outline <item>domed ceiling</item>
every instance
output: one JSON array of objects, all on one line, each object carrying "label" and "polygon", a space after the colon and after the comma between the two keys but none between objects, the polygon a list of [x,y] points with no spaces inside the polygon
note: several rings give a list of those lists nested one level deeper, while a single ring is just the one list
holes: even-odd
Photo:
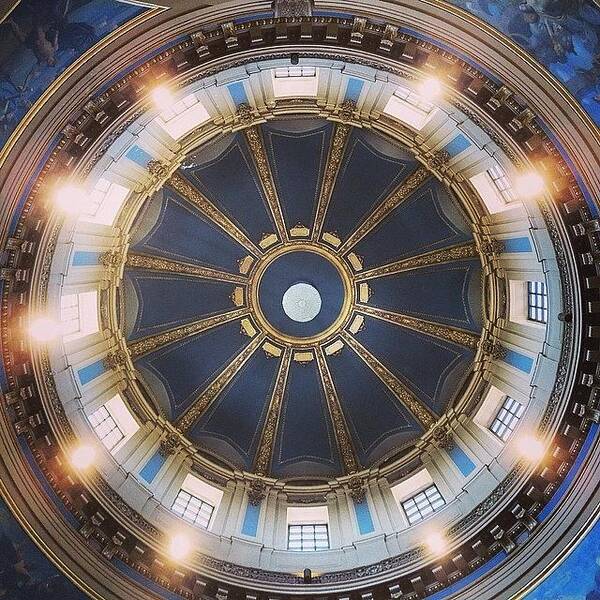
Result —
[{"label": "domed ceiling", "polygon": [[[473,2],[461,0],[280,0],[183,2],[164,0],[165,7],[107,0],[25,1],[0,11],[0,118],[3,245],[0,389],[0,494],[27,534],[86,594],[99,599],[211,598],[216,600],[445,598],[489,600],[522,596],[553,568],[598,519],[600,457],[598,208],[600,151],[597,70],[599,7],[588,1]],[[49,581],[34,588],[11,542],[23,534],[14,527],[2,539],[9,570],[0,565],[0,597],[68,594],[46,565],[38,571]]]},{"label": "domed ceiling", "polygon": [[[324,120],[291,118],[268,122],[255,129],[256,138],[247,138],[243,132],[222,137],[188,156],[167,185],[147,200],[133,227],[122,294],[122,327],[150,401],[199,448],[233,466],[281,478],[331,477],[373,466],[399,453],[429,429],[454,401],[471,369],[482,324],[482,273],[467,219],[454,195],[400,144],[370,131],[349,126],[333,141],[333,124]],[[263,189],[265,169],[273,176],[274,190]],[[276,429],[274,440],[264,434]]]}]

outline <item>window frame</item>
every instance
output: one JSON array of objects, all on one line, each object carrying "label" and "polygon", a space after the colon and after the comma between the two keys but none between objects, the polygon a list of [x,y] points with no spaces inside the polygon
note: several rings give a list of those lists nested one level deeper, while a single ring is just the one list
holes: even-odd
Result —
[{"label": "window frame", "polygon": [[[514,432],[525,411],[525,407],[522,403],[507,395],[502,402],[501,406],[496,412],[495,416],[490,424],[489,429],[495,436],[503,442],[506,442]],[[516,412],[513,411],[514,405],[517,405]],[[496,427],[497,422],[499,425]],[[499,429],[500,431],[494,430]]]},{"label": "window frame", "polygon": [[[171,511],[179,517],[191,524],[197,527],[208,530],[215,514],[216,506],[184,489],[180,488],[171,505]],[[198,505],[193,518],[186,515],[191,503]],[[189,496],[182,511],[176,510],[184,504],[180,500],[184,495]],[[208,517],[203,509],[207,505],[210,510]],[[202,515],[203,519],[199,519]]]},{"label": "window frame", "polygon": [[[116,420],[105,405],[102,405],[87,417],[93,429],[100,441],[111,454],[115,448],[124,440],[126,436]],[[107,440],[115,430],[120,436],[118,439],[107,442]],[[108,422],[109,424],[109,428],[105,433],[103,425]],[[99,413],[102,413],[99,417]]]},{"label": "window frame", "polygon": [[[447,503],[436,484],[432,483],[401,502],[402,509],[410,527],[425,520],[440,510]],[[409,512],[407,505],[411,504],[414,505]],[[418,505],[423,500],[427,500],[425,505]],[[429,512],[423,512],[422,508],[429,508]],[[414,519],[414,515],[418,515],[419,518]]]},{"label": "window frame", "polygon": [[548,293],[546,283],[541,281],[527,281],[527,320],[536,323],[544,325],[548,323]]},{"label": "window frame", "polygon": [[[330,540],[328,523],[288,523],[287,542],[287,550],[293,552],[318,552],[330,549]],[[326,538],[326,546],[319,544],[323,540],[318,538],[318,534],[323,535],[324,531]],[[296,548],[290,547],[290,542],[300,541],[300,547]],[[292,540],[291,537],[294,534],[300,534],[299,540]],[[294,532],[293,529],[299,529],[299,532]],[[317,531],[318,528],[322,531]]]}]

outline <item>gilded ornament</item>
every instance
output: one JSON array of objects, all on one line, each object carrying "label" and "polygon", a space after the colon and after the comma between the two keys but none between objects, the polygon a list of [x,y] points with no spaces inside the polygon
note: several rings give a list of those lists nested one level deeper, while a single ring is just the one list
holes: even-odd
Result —
[{"label": "gilded ornament", "polygon": [[505,244],[503,241],[493,238],[483,241],[481,244],[481,250],[482,254],[487,255],[497,255],[501,254],[505,252]]},{"label": "gilded ornament", "polygon": [[244,317],[250,313],[249,308],[241,308],[228,312],[213,316],[164,332],[136,341],[130,343],[128,347],[132,359],[134,359],[154,351],[164,346],[208,330],[213,328]]},{"label": "gilded ornament", "polygon": [[312,234],[312,239],[316,241],[320,237],[336,180],[338,175],[341,162],[345,153],[348,138],[352,128],[346,124],[336,124],[332,139],[318,202]]},{"label": "gilded ornament", "polygon": [[270,399],[268,411],[255,460],[254,469],[258,474],[264,475],[268,472],[271,460],[275,437],[277,430],[290,366],[292,353],[290,348],[286,348],[283,353],[280,364],[274,388]]},{"label": "gilded ornament", "polygon": [[249,147],[250,147],[262,188],[274,223],[280,240],[284,241],[288,239],[288,234],[280,202],[275,186],[267,153],[258,127],[250,127],[244,131]]},{"label": "gilded ornament", "polygon": [[365,482],[362,478],[358,476],[353,476],[350,480],[348,484],[349,490],[350,495],[354,502],[358,504],[362,504],[366,499],[366,493]]},{"label": "gilded ornament", "polygon": [[191,405],[189,409],[178,419],[176,425],[178,429],[184,433],[190,429],[218,396],[223,390],[233,379],[254,353],[262,344],[265,339],[264,333],[255,337],[232,361],[209,385],[196,399]]},{"label": "gilded ornament", "polygon": [[482,346],[482,351],[493,359],[498,360],[503,360],[506,356],[508,351],[509,350],[496,340],[490,339],[483,339]]},{"label": "gilded ornament", "polygon": [[233,274],[215,269],[194,265],[157,257],[133,253],[129,253],[126,258],[126,267],[138,269],[142,269],[193,276],[204,279],[208,279],[243,284],[247,283],[247,278],[239,275]]},{"label": "gilded ornament", "polygon": [[471,242],[466,244],[432,252],[405,259],[403,259],[377,267],[356,275],[357,280],[373,279],[378,277],[382,277],[428,266],[437,265],[477,257],[478,253],[477,247],[475,243]]},{"label": "gilded ornament", "polygon": [[436,422],[436,418],[422,402],[394,375],[351,335],[344,330],[341,335],[346,342],[371,369],[394,395],[401,404],[411,412],[425,430],[428,430],[434,426]]},{"label": "gilded ornament", "polygon": [[360,305],[356,307],[356,310],[373,317],[391,323],[422,333],[448,341],[475,350],[478,346],[480,341],[480,337],[470,332],[423,320],[405,315],[377,308]]},{"label": "gilded ornament", "polygon": [[358,471],[360,466],[353,447],[350,434],[348,428],[341,406],[322,348],[318,347],[315,352],[323,389],[332,421],[335,435],[337,441],[346,473],[352,473]]}]

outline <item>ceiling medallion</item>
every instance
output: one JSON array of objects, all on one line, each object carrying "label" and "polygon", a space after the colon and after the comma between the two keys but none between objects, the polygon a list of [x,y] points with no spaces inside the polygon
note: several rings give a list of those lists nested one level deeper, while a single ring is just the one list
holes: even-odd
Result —
[{"label": "ceiling medallion", "polygon": [[348,321],[356,299],[353,274],[341,258],[320,242],[292,241],[276,247],[259,259],[250,278],[249,289],[250,307],[261,328],[275,342],[302,348],[323,343],[340,332]]}]

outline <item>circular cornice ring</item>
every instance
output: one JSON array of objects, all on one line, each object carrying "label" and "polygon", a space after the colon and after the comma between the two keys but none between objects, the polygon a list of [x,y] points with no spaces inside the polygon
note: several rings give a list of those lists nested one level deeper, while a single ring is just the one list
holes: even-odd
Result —
[{"label": "circular cornice ring", "polygon": [[482,597],[483,597],[483,596],[482,595]]}]

